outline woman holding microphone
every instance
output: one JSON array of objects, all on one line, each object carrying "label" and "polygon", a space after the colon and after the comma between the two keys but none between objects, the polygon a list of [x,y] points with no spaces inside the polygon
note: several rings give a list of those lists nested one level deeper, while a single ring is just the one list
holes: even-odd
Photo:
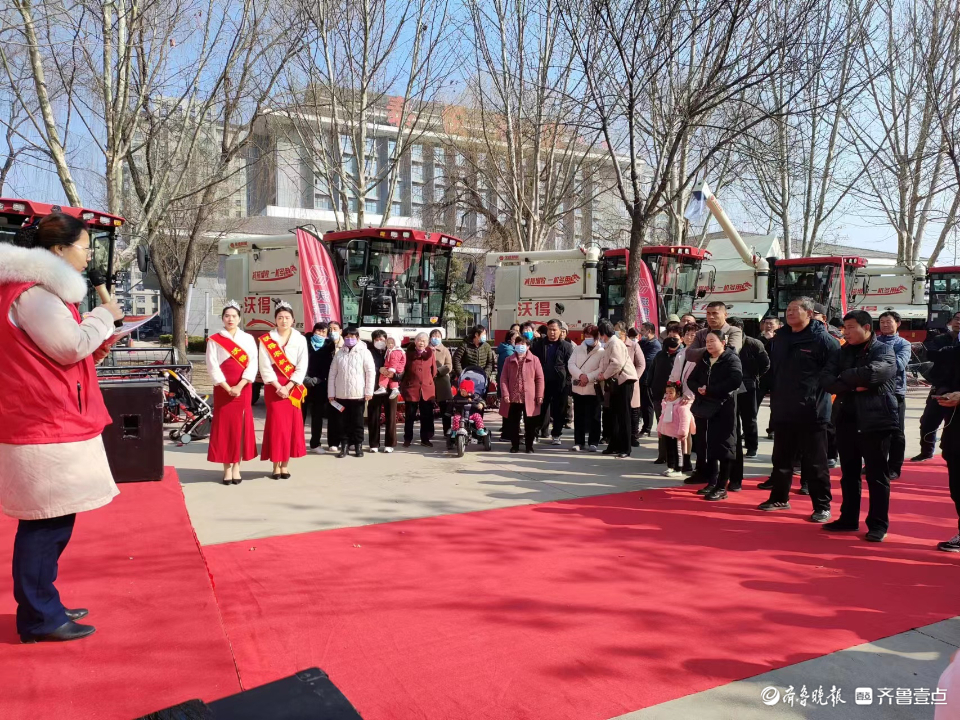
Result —
[{"label": "woman holding microphone", "polygon": [[291,477],[288,471],[289,459],[306,456],[303,417],[301,405],[306,396],[306,390],[302,384],[308,368],[308,355],[307,342],[303,334],[294,330],[294,318],[292,305],[281,300],[275,312],[276,328],[260,338],[259,366],[261,378],[264,384],[264,398],[267,412],[262,444],[261,460],[270,460],[273,464],[272,479],[287,479]]},{"label": "woman holding microphone", "polygon": [[231,300],[224,308],[221,315],[224,329],[208,338],[206,350],[206,368],[214,384],[214,414],[208,450],[208,461],[223,463],[223,485],[238,484],[242,481],[240,473],[240,462],[254,459],[257,454],[253,417],[251,407],[252,392],[250,384],[255,381],[258,367],[257,345],[253,337],[239,328],[241,318],[239,304]]},{"label": "woman holding microphone", "polygon": [[111,422],[97,383],[94,361],[107,353],[101,346],[114,334],[114,321],[124,316],[116,302],[107,302],[81,318],[77,306],[87,294],[87,283],[82,274],[93,254],[85,222],[57,212],[42,219],[35,230],[22,231],[17,239],[21,247],[0,243],[0,376],[16,391],[5,393],[0,406],[0,502],[5,513],[19,520],[13,553],[13,586],[17,606],[16,621],[21,643],[76,640],[91,634],[96,628],[74,622],[88,614],[87,609],[66,609],[55,586],[59,558],[71,537],[77,513],[103,507],[117,494],[102,441],[102,429]]}]

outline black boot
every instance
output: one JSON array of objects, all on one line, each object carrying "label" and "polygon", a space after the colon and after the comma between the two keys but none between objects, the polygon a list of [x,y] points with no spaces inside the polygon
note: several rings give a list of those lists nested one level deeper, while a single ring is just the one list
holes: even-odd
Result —
[{"label": "black boot", "polygon": [[358,458],[362,458],[364,454],[362,448],[362,446],[363,445],[359,444],[355,446],[355,456]]},{"label": "black boot", "polygon": [[339,451],[336,457],[339,458],[344,458],[347,456],[348,446],[345,441],[341,446]]},{"label": "black boot", "polygon": [[666,464],[666,437],[658,437],[658,453],[657,457],[654,461],[654,464]]},{"label": "black boot", "polygon": [[684,454],[683,459],[682,472],[693,472],[693,467],[691,461],[691,454]]}]

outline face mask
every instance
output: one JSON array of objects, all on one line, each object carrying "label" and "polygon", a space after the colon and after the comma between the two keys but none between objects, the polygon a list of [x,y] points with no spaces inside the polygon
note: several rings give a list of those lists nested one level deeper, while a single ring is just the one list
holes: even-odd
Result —
[{"label": "face mask", "polygon": [[487,336],[485,333],[480,336],[481,343],[486,343],[487,341]]},{"label": "face mask", "polygon": [[326,340],[326,338],[322,336],[312,335],[310,339],[311,345],[314,350],[318,350],[322,348]]},{"label": "face mask", "polygon": [[340,337],[340,333],[336,331],[331,331],[329,334],[330,339],[335,343],[339,341]]},{"label": "face mask", "polygon": [[384,350],[386,347],[386,342],[381,340],[379,340],[374,342],[374,347],[378,350]]},{"label": "face mask", "polygon": [[599,343],[600,347],[603,348],[605,347],[607,343],[606,342],[601,340]]},{"label": "face mask", "polygon": [[591,347],[595,344],[595,340],[591,337],[588,337],[584,339],[584,343],[587,347]]},{"label": "face mask", "polygon": [[442,340],[438,337],[434,337],[430,339],[430,345],[435,347],[440,345]]},{"label": "face mask", "polygon": [[353,348],[358,342],[357,338],[353,337],[349,337],[344,340],[345,346],[349,348]]},{"label": "face mask", "polygon": [[517,354],[524,355],[527,351],[527,345],[523,344],[514,345],[514,350]]},{"label": "face mask", "polygon": [[528,340],[528,341],[533,340],[535,334],[531,331],[524,331],[523,334],[524,338]]}]

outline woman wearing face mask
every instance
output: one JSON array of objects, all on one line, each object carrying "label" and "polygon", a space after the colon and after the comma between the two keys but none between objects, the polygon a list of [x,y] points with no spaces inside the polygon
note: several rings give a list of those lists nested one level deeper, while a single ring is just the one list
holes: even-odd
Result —
[{"label": "woman wearing face mask", "polygon": [[574,427],[575,443],[571,450],[577,452],[584,448],[590,452],[597,452],[601,429],[600,410],[600,401],[596,387],[596,382],[600,372],[600,365],[604,351],[600,345],[597,325],[589,325],[583,329],[583,343],[574,348],[568,364],[572,384],[574,407]]},{"label": "woman wearing face mask", "polygon": [[82,318],[77,306],[86,297],[88,285],[81,273],[94,254],[85,222],[57,212],[42,219],[36,229],[19,230],[16,240],[20,247],[0,242],[0,373],[6,388],[0,404],[0,503],[5,514],[19,520],[13,547],[13,592],[17,603],[16,626],[22,643],[75,640],[94,633],[95,627],[74,622],[88,614],[86,609],[65,609],[55,586],[59,558],[71,538],[77,513],[103,507],[117,494],[100,433],[110,420],[97,382],[94,359],[114,333],[114,320],[124,317],[116,302],[104,303]]},{"label": "woman wearing face mask", "polygon": [[471,366],[478,366],[482,368],[490,379],[494,379],[496,367],[493,350],[490,345],[485,342],[486,333],[483,326],[476,326],[468,331],[463,343],[453,355],[453,375],[459,378],[463,368]]},{"label": "woman wearing face mask", "polygon": [[288,303],[280,302],[275,313],[276,328],[260,338],[260,374],[264,384],[264,396],[267,413],[261,455],[261,460],[270,460],[273,464],[272,479],[287,479],[291,476],[288,469],[289,459],[306,456],[303,417],[301,407],[307,391],[302,384],[308,368],[308,351],[305,337],[294,329],[294,318],[292,306]]},{"label": "woman wearing face mask", "polygon": [[332,407],[337,427],[337,435],[342,440],[337,458],[346,458],[349,446],[354,447],[356,457],[363,457],[362,443],[363,439],[363,419],[365,403],[373,398],[377,375],[374,360],[366,344],[359,341],[359,331],[351,326],[343,332],[343,346],[336,354],[332,363],[328,383],[328,397],[331,405],[335,402],[343,408]]},{"label": "woman wearing face mask", "polygon": [[505,361],[501,385],[502,389],[500,413],[504,420],[504,434],[511,442],[511,453],[519,453],[521,419],[524,419],[524,432],[525,448],[527,453],[534,453],[533,443],[541,424],[540,416],[545,390],[544,374],[539,359],[529,351],[529,343],[525,337],[518,337],[515,342],[514,353]]},{"label": "woman wearing face mask", "polygon": [[450,351],[442,343],[442,333],[440,329],[433,329],[430,334],[430,346],[435,355],[437,371],[435,382],[436,399],[440,410],[442,425],[445,437],[449,437],[451,421],[450,403],[453,397],[451,386],[452,358]]},{"label": "woman wearing face mask", "polygon": [[[321,441],[324,417],[329,417],[329,405],[326,392],[326,386],[330,368],[336,348],[329,335],[330,324],[321,321],[316,323],[308,339],[308,368],[304,383],[308,390],[306,402],[303,406],[305,422],[308,414],[311,422],[310,443],[310,451],[322,455],[324,451]],[[330,425],[328,421],[328,437],[330,433]]]},{"label": "woman wearing face mask", "polygon": [[437,373],[436,356],[429,346],[429,338],[426,332],[421,332],[415,338],[413,343],[407,348],[407,362],[401,386],[401,393],[405,402],[405,410],[404,447],[409,447],[412,442],[417,411],[419,410],[421,425],[420,437],[422,446],[432,447],[432,438],[435,431],[433,405],[436,396],[435,379]]},{"label": "woman wearing face mask", "polygon": [[[338,421],[339,413],[328,409],[327,416],[327,452],[339,452],[341,443],[339,435],[340,424]],[[328,325],[328,338],[329,350],[332,354],[331,359],[331,365],[336,353],[343,347],[342,326],[338,321],[331,320]],[[329,370],[323,385],[318,383],[319,393],[325,396],[328,394],[323,390],[329,378]],[[325,397],[324,402],[329,409],[329,400]]]},{"label": "woman wearing face mask", "polygon": [[536,339],[535,330],[535,326],[531,323],[527,322],[520,327],[519,334],[527,340],[528,346]]},{"label": "woman wearing face mask", "polygon": [[[398,397],[391,388],[397,386],[405,366],[405,355],[400,348],[399,336],[390,337],[384,329],[377,329],[372,332],[370,353],[373,359],[378,386],[367,406],[367,426],[370,451],[374,453],[381,452],[392,453],[396,445],[396,421]],[[385,445],[380,445],[381,431],[381,413],[385,427]]]},{"label": "woman wearing face mask", "polygon": [[508,331],[504,341],[497,346],[497,373],[498,377],[502,377],[502,372],[503,366],[506,361],[514,352],[514,345],[515,339],[520,333],[516,331]]},{"label": "woman wearing face mask", "polygon": [[214,413],[208,449],[208,461],[223,463],[223,485],[241,483],[240,462],[254,459],[257,454],[253,416],[251,406],[252,394],[251,383],[255,381],[258,368],[258,353],[256,339],[239,328],[241,319],[239,304],[231,300],[222,311],[223,330],[208,339],[206,350],[206,368],[214,386]]}]

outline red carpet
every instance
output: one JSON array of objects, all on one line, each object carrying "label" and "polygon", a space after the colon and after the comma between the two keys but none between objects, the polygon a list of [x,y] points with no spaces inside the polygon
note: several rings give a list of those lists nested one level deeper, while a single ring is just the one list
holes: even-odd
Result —
[{"label": "red carpet", "polygon": [[694,488],[648,491],[204,547],[244,686],[252,687],[313,665],[323,667],[367,720],[460,719],[604,719],[957,615],[960,558],[931,548],[956,531],[957,519],[947,493],[944,467],[911,467],[895,485],[892,532],[884,544],[869,544],[859,536],[829,536],[803,519],[810,513],[809,499],[795,496],[794,511],[766,515],[752,508],[767,496],[751,487],[725,503],[707,503],[694,496]]},{"label": "red carpet", "polygon": [[211,584],[186,511],[183,495],[174,471],[169,467],[163,482],[121,485],[121,494],[105,508],[78,515],[74,535],[61,560],[58,588],[67,606],[90,608],[89,622],[97,627],[97,634],[78,642],[20,645],[16,630],[10,566],[16,521],[3,515],[0,519],[0,715],[5,719],[127,720],[193,697],[211,700],[239,691],[237,674],[218,613]]}]

